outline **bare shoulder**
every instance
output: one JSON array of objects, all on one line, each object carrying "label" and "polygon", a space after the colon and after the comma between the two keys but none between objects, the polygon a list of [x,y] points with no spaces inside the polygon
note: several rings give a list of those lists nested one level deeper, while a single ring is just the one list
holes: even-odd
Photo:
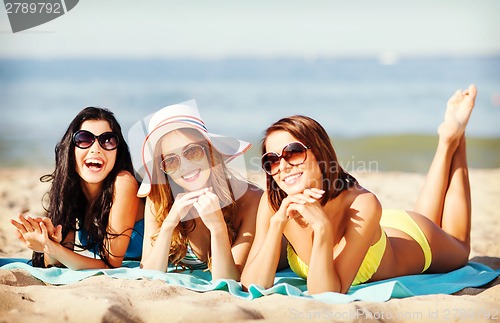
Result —
[{"label": "bare shoulder", "polygon": [[265,203],[269,204],[267,203],[269,199],[269,195],[267,190],[265,190],[262,194],[260,198],[259,197],[260,203],[267,202]]},{"label": "bare shoulder", "polygon": [[250,204],[258,203],[263,192],[259,187],[249,182],[234,177],[230,179],[233,194],[235,195],[238,206],[247,206]]},{"label": "bare shoulder", "polygon": [[138,183],[134,176],[129,172],[124,170],[119,172],[115,180],[115,190],[119,190],[120,191],[124,190],[128,191],[129,190],[133,190],[137,191],[138,189]]},{"label": "bare shoulder", "polygon": [[261,194],[261,195],[259,199],[259,208],[262,208],[270,211],[272,210],[271,205],[269,201],[269,194],[267,190]]},{"label": "bare shoulder", "polygon": [[247,185],[246,190],[241,197],[237,199],[236,203],[239,210],[242,210],[238,214],[243,217],[255,217],[261,198],[263,194],[263,190],[256,186],[250,183],[244,183],[240,182],[239,185]]},{"label": "bare shoulder", "polygon": [[355,210],[357,216],[364,220],[374,220],[378,222],[380,220],[382,209],[380,202],[375,194],[361,187],[354,190],[353,194],[354,193],[351,205],[351,210]]},{"label": "bare shoulder", "polygon": [[256,186],[256,185],[249,183],[248,188],[244,195],[242,197],[244,203],[249,203],[258,205],[259,202],[263,194],[263,190]]}]

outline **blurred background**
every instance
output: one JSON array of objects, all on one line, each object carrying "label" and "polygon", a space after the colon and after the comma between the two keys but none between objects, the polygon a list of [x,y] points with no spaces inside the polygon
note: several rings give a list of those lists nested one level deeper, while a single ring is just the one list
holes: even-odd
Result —
[{"label": "blurred background", "polygon": [[[446,101],[458,89],[475,83],[480,93],[467,132],[470,168],[500,168],[500,0],[395,1],[390,0],[316,1],[253,0],[247,1],[84,0],[63,16],[40,26],[18,33],[12,33],[5,8],[0,8],[0,167],[25,166],[50,167],[54,162],[54,147],[75,115],[86,106],[106,107],[113,111],[120,122],[126,136],[133,124],[164,106],[192,99],[196,100],[210,132],[236,137],[254,144],[246,159],[260,156],[260,144],[265,128],[280,118],[294,114],[303,114],[315,118],[327,129],[345,167],[350,171],[399,171],[426,172],[437,142],[436,130],[443,117]],[[258,168],[257,163],[247,161],[251,168]]]}]

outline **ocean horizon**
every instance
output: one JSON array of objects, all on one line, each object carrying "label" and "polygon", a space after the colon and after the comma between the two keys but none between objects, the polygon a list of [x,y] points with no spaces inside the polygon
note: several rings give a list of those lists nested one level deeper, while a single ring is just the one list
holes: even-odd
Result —
[{"label": "ocean horizon", "polygon": [[21,59],[0,59],[0,167],[25,166],[52,166],[54,159],[54,147],[75,115],[85,106],[99,106],[109,108],[121,123],[125,138],[133,124],[167,105],[195,99],[210,132],[236,137],[254,144],[247,158],[258,157],[259,146],[264,130],[280,118],[295,114],[308,115],[321,123],[331,136],[341,160],[353,164],[371,161],[378,161],[378,171],[410,171],[425,172],[432,157],[437,140],[436,129],[442,119],[447,100],[456,89],[464,88],[473,82],[478,88],[478,99],[467,130],[470,168],[500,168],[500,57],[464,58],[440,57],[436,58],[403,58],[393,61],[381,61],[376,58],[320,58],[314,59],[292,58],[239,58],[212,60],[186,59],[64,59],[41,60]]}]

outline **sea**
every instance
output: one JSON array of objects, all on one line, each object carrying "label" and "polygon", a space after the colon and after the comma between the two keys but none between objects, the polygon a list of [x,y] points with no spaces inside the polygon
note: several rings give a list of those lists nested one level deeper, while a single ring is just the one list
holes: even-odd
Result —
[{"label": "sea", "polygon": [[[22,59],[0,59],[0,167],[53,167],[55,146],[76,114],[87,105],[105,107],[114,112],[123,129],[125,137],[134,125],[164,106],[194,99],[210,132],[238,138],[252,143],[253,147],[246,155],[247,162],[258,160],[261,141],[265,129],[280,118],[296,114],[307,115],[319,121],[329,133],[342,163],[350,171],[395,171],[426,172],[437,144],[437,128],[443,118],[447,100],[458,89],[463,89],[473,82],[479,88],[476,106],[467,129],[469,166],[473,168],[500,168],[500,57],[441,57],[382,59],[375,57],[339,58],[283,58],[167,59],[56,59],[44,60]],[[258,167],[258,163],[250,162],[250,167]]]}]

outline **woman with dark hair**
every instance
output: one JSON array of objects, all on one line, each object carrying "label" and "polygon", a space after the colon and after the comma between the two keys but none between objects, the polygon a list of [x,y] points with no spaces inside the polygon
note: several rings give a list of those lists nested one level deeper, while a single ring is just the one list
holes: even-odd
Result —
[{"label": "woman with dark hair", "polygon": [[[334,149],[326,132],[315,120],[302,116],[294,116],[280,120],[267,129],[262,146],[262,165],[267,175],[267,190],[263,195],[259,206],[255,239],[242,278],[242,285],[257,284],[267,288],[272,286],[280,257],[286,257],[292,270],[307,280],[308,293],[335,292],[346,293],[352,285],[411,274],[447,272],[467,264],[470,248],[471,206],[465,143],[465,129],[477,95],[475,86],[471,85],[466,91],[458,91],[449,99],[444,121],[438,129],[439,139],[437,150],[423,187],[419,195],[414,211],[392,210],[383,210],[376,196],[362,186],[339,165]],[[280,253],[282,234],[289,242],[285,255]]]},{"label": "woman with dark hair", "polygon": [[[34,266],[44,267],[51,266],[65,266],[71,269],[111,268],[121,266],[123,259],[140,259],[142,248],[143,220],[143,204],[136,196],[138,184],[133,174],[133,167],[129,150],[122,134],[121,127],[110,110],[93,107],[86,107],[74,118],[60,142],[55,147],[55,169],[53,173],[42,177],[40,181],[52,183],[48,195],[47,216],[34,218],[20,213],[17,220],[10,221],[17,228],[16,235],[26,246],[34,251],[32,260]],[[78,252],[85,250],[91,251],[90,255]]]},{"label": "woman with dark hair", "polygon": [[214,280],[221,278],[238,280],[245,264],[253,239],[258,201],[262,193],[260,189],[244,180],[238,178],[227,167],[225,163],[242,154],[249,148],[250,144],[235,139],[209,133],[197,109],[196,104],[194,100],[165,107],[154,114],[149,123],[148,134],[143,144],[142,155],[143,164],[146,174],[139,190],[139,196],[147,196],[145,211],[145,236],[143,248],[144,252],[141,263],[142,268],[166,271],[169,264],[190,269],[210,269]]}]

